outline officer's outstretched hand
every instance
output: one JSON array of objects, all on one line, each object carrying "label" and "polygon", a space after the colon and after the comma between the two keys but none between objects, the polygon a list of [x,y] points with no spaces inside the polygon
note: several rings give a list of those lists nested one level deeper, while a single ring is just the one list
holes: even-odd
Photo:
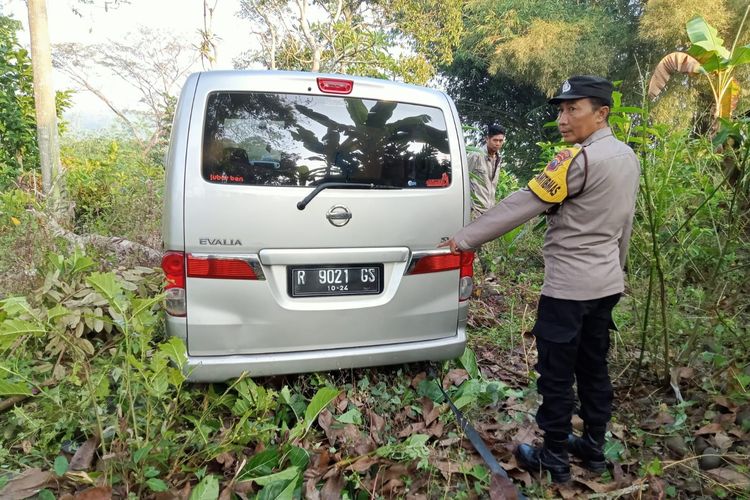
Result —
[{"label": "officer's outstretched hand", "polygon": [[457,255],[461,252],[460,251],[454,239],[452,238],[442,242],[437,245],[438,248],[445,247],[449,247],[452,254]]}]

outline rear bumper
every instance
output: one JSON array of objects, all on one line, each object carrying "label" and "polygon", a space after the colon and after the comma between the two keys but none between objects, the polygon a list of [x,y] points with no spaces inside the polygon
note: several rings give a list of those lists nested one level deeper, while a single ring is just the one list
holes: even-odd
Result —
[{"label": "rear bumper", "polygon": [[220,382],[237,377],[245,373],[252,377],[345,369],[396,364],[430,360],[434,361],[457,358],[463,353],[466,342],[466,334],[465,327],[459,327],[456,336],[435,340],[365,347],[270,354],[214,356],[188,356],[186,371],[189,382]]}]

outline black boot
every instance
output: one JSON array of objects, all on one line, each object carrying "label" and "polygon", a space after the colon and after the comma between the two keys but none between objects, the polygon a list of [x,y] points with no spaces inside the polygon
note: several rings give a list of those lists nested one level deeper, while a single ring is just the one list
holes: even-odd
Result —
[{"label": "black boot", "polygon": [[522,444],[517,447],[514,452],[519,465],[530,472],[534,472],[549,471],[553,482],[556,483],[563,483],[569,481],[571,477],[568,454],[565,441],[548,442],[546,439],[543,447],[533,447],[526,444]]},{"label": "black boot", "polygon": [[568,435],[568,450],[576,457],[582,460],[583,467],[595,473],[602,473],[607,470],[606,460],[603,451],[605,427],[590,427],[586,426],[583,435],[579,437],[572,434]]}]

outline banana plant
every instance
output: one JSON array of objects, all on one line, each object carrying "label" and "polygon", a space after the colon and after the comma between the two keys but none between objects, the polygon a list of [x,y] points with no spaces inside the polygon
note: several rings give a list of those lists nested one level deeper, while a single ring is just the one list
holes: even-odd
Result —
[{"label": "banana plant", "polygon": [[656,67],[649,83],[649,97],[655,99],[662,91],[673,74],[677,73],[705,76],[710,86],[714,100],[714,120],[721,118],[728,119],[736,107],[740,93],[740,85],[733,75],[736,68],[741,65],[750,63],[750,44],[743,46],[738,45],[750,7],[749,5],[745,12],[731,49],[724,46],[724,40],[718,36],[717,30],[702,17],[698,16],[687,22],[686,29],[691,45],[686,52],[673,52],[665,56]]}]

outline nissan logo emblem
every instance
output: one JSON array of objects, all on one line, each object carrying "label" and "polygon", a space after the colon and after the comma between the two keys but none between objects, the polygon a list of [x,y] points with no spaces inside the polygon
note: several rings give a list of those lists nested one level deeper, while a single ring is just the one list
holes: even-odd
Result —
[{"label": "nissan logo emblem", "polygon": [[334,226],[339,227],[345,226],[351,219],[352,215],[348,208],[341,205],[335,205],[328,210],[326,217],[330,223]]}]

